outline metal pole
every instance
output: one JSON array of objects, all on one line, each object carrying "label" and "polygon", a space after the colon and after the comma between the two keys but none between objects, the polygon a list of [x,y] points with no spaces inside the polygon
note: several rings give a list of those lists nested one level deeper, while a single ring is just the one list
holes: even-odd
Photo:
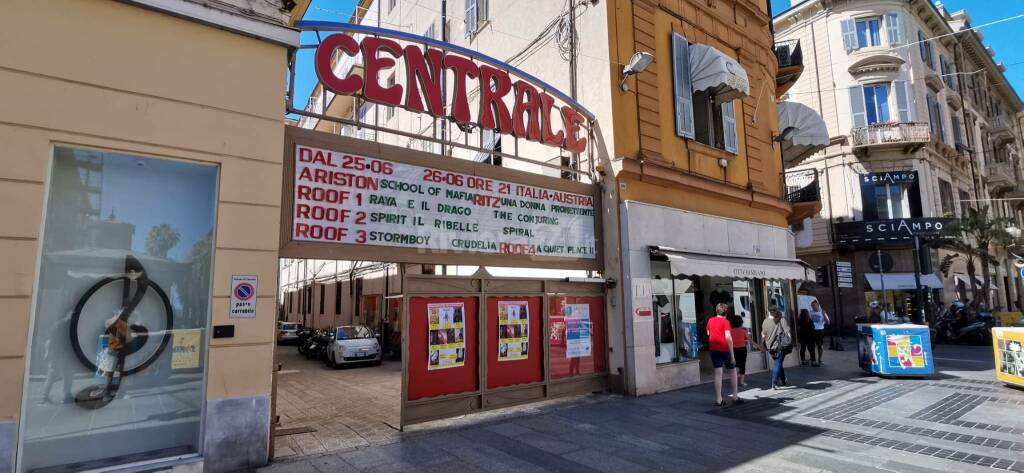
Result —
[{"label": "metal pole", "polygon": [[916,305],[915,310],[919,315],[919,320],[923,323],[925,318],[923,309],[925,301],[922,291],[921,278],[921,256],[920,237],[915,234],[914,241],[914,272],[916,289],[915,290]]},{"label": "metal pole", "polygon": [[[887,297],[884,279],[884,269],[881,250],[876,248],[879,269],[879,273],[882,296],[883,300],[882,305],[882,312],[886,312],[887,301]],[[882,322],[885,323],[884,319]]]}]

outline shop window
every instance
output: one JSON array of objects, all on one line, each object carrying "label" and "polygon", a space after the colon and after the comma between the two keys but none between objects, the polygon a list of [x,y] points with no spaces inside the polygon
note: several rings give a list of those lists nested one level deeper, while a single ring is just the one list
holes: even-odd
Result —
[{"label": "shop window", "polygon": [[910,212],[910,204],[907,195],[907,190],[906,186],[899,184],[877,184],[874,188],[878,219],[883,220],[892,219],[907,218],[911,217]]},{"label": "shop window", "polygon": [[54,149],[45,212],[25,390],[21,468],[25,471],[80,471],[109,467],[117,463],[193,455],[199,453],[202,407],[206,399],[204,387],[216,203],[217,167],[98,151],[58,147]]},{"label": "shop window", "polygon": [[951,216],[956,213],[953,190],[952,186],[950,182],[940,178],[938,181],[941,207],[941,211],[944,216]]}]

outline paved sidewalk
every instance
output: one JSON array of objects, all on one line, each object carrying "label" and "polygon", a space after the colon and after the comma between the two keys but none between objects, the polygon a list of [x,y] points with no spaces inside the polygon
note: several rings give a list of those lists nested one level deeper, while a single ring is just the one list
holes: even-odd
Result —
[{"label": "paved sidewalk", "polygon": [[877,471],[912,472],[939,471],[976,472],[1024,471],[1024,392],[994,382],[991,348],[941,345],[934,352],[941,373],[932,379],[884,379],[862,374],[855,364],[856,351],[827,352],[823,368],[804,367],[787,370],[793,388],[775,392],[754,387],[767,384],[767,374],[752,375],[743,396],[749,402],[714,410],[709,384],[643,398],[597,395],[417,426],[393,437],[388,444],[357,448],[325,455],[298,457],[263,468],[262,472],[331,472],[364,471],[453,472],[468,471],[507,472],[575,471],[590,472],[695,471],[789,472],[814,471],[858,472]]}]

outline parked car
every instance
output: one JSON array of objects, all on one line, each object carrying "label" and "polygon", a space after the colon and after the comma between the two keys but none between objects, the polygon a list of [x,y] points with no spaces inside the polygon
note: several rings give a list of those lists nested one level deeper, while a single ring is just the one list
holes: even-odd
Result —
[{"label": "parked car", "polygon": [[328,348],[325,359],[327,365],[333,368],[343,364],[365,362],[369,361],[379,365],[382,360],[382,354],[380,344],[374,332],[368,327],[364,325],[348,325],[337,327],[334,332],[334,339]]},{"label": "parked car", "polygon": [[280,345],[297,342],[298,338],[298,332],[301,327],[298,323],[278,321],[277,343]]}]

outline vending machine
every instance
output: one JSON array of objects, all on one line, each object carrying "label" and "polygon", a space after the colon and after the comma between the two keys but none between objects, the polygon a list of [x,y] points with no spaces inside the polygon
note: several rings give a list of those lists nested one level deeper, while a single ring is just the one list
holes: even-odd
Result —
[{"label": "vending machine", "polygon": [[894,325],[876,324],[858,324],[858,358],[860,367],[867,372],[887,376],[926,376],[934,374],[934,367],[930,343],[929,327],[923,325],[903,324]]}]

